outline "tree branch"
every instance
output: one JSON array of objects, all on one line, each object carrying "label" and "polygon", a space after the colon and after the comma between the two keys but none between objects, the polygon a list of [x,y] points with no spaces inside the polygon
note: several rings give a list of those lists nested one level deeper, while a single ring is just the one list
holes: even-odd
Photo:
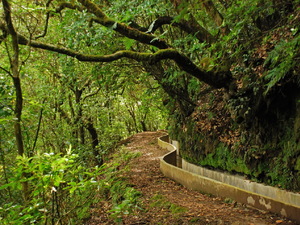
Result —
[{"label": "tree branch", "polygon": [[14,77],[13,76],[11,73],[11,72],[4,68],[0,66],[0,69],[7,73],[10,77]]},{"label": "tree branch", "polygon": [[187,116],[193,111],[196,105],[191,99],[189,95],[188,90],[183,88],[181,85],[167,80],[169,80],[160,62],[153,65],[149,65],[147,62],[143,63],[144,69],[154,77],[158,82],[167,94],[173,98],[177,101],[182,112]]},{"label": "tree branch", "polygon": [[77,10],[82,11],[85,9],[83,8],[78,5],[67,2],[64,2],[62,3],[57,7],[55,11],[56,13],[60,13],[63,9],[67,8]]},{"label": "tree branch", "polygon": [[222,35],[223,34],[229,34],[230,31],[228,27],[227,26],[223,27],[221,27],[224,19],[222,15],[215,6],[213,2],[210,0],[202,0],[199,2],[201,2],[206,11],[211,17],[217,26],[221,28]]},{"label": "tree branch", "polygon": [[118,60],[122,58],[126,58],[133,59],[140,62],[142,61],[146,61],[152,64],[156,63],[162,60],[170,59],[175,61],[178,66],[183,70],[202,81],[216,88],[228,87],[232,80],[231,74],[229,71],[225,72],[215,72],[210,71],[206,72],[197,67],[190,59],[176,50],[168,48],[160,50],[154,53],[144,53],[136,52],[128,50],[124,50],[118,51],[112,54],[106,55],[93,55],[83,54],[67,48],[54,46],[55,45],[46,44],[34,41],[29,41],[23,35],[18,35],[19,44],[25,45],[29,45],[33,47],[51,51],[70,56],[75,58],[80,61],[91,62],[110,62]]},{"label": "tree branch", "polygon": [[78,0],[89,12],[93,14],[98,18],[94,20],[94,21],[101,24],[102,25],[109,28],[112,28],[119,33],[131,39],[133,39],[145,44],[151,45],[157,47],[161,49],[165,49],[169,47],[167,43],[163,40],[160,39],[153,35],[143,32],[142,32],[137,29],[135,29],[123,23],[120,23],[112,19],[107,16],[102,11],[96,4],[89,0]]},{"label": "tree branch", "polygon": [[81,101],[84,101],[88,98],[98,94],[101,89],[101,88],[102,87],[98,88],[96,92],[89,94],[82,98],[84,99]]},{"label": "tree branch", "polygon": [[[62,2],[55,10],[55,13],[60,13],[63,9],[67,8],[82,11],[83,9],[83,8],[77,5],[70,3],[66,2]],[[46,19],[44,28],[43,33],[34,38],[36,40],[38,39],[46,36],[48,29],[49,21],[50,17],[53,12],[52,11],[48,11],[46,15]],[[46,4],[46,8],[48,8],[50,4],[53,0],[49,0]]]},{"label": "tree branch", "polygon": [[214,41],[214,37],[204,28],[197,23],[192,22],[182,19],[178,22],[174,22],[174,18],[169,16],[162,16],[153,21],[149,27],[149,28],[140,27],[138,24],[134,23],[133,22],[130,26],[139,30],[143,32],[152,33],[153,33],[158,29],[164,25],[171,25],[180,29],[184,31],[189,34],[193,34],[199,41],[204,42],[212,43]]}]

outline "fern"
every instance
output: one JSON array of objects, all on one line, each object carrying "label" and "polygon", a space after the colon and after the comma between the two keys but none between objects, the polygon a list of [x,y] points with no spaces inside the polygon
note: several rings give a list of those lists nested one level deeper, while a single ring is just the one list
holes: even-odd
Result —
[{"label": "fern", "polygon": [[296,61],[295,59],[299,53],[300,47],[300,35],[299,35],[295,37],[295,38],[288,42],[284,41],[282,41],[278,44],[275,47],[269,54],[264,64],[265,67],[269,67],[269,69],[268,73],[264,77],[266,81],[267,81],[265,94],[269,92],[269,90],[273,87],[285,77],[296,65]]}]

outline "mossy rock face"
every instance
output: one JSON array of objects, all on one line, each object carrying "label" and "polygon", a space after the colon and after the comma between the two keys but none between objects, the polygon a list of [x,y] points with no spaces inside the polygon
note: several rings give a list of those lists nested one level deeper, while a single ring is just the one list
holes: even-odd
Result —
[{"label": "mossy rock face", "polygon": [[[256,94],[249,89],[226,100],[218,93],[211,93],[206,96],[202,96],[201,103],[191,116],[188,117],[174,113],[170,133],[171,138],[179,141],[181,156],[189,162],[211,168],[242,174],[255,181],[262,182],[268,185],[276,186],[291,190],[300,191],[300,90],[299,86],[289,84],[272,88],[272,93],[263,97],[263,92]],[[240,107],[249,111],[246,118],[239,111]],[[236,132],[240,135],[236,139],[230,136]],[[211,129],[204,129],[209,126]],[[241,116],[242,120],[238,121]]]},{"label": "mossy rock face", "polygon": [[287,133],[276,147],[273,143],[269,143],[263,146],[257,146],[250,148],[245,152],[241,152],[218,141],[217,137],[208,137],[200,133],[195,130],[195,125],[192,120],[187,120],[183,125],[178,127],[172,131],[172,139],[178,140],[180,144],[180,148],[181,156],[188,161],[195,164],[207,167],[244,175],[253,181],[262,182],[268,185],[276,186],[290,190],[300,191],[300,145],[295,137],[293,132],[287,130]]},{"label": "mossy rock face", "polygon": [[240,156],[235,154],[227,147],[224,144],[220,143],[215,149],[214,153],[210,153],[200,159],[199,160],[197,164],[204,166],[207,166],[219,169],[228,171],[230,172],[243,174],[248,175],[251,173],[243,158]]},{"label": "mossy rock face", "polygon": [[300,171],[300,157],[299,155],[296,161],[295,168],[295,170]]}]

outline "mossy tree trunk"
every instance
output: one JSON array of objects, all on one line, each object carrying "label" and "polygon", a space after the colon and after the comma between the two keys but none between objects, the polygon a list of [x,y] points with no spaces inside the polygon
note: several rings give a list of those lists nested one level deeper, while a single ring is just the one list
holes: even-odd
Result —
[{"label": "mossy tree trunk", "polygon": [[[2,3],[4,11],[4,16],[7,28],[8,33],[11,37],[11,43],[10,45],[12,50],[12,54],[10,57],[10,51],[7,47],[7,55],[8,53],[11,68],[11,72],[7,71],[12,78],[15,90],[15,99],[14,116],[15,114],[14,130],[16,142],[17,149],[20,156],[25,156],[25,152],[23,140],[21,124],[22,122],[23,96],[22,91],[20,75],[19,54],[20,53],[18,40],[18,36],[12,21],[11,12],[11,8],[9,3],[7,0],[3,0]],[[30,196],[31,193],[28,181],[22,181],[22,186],[23,196],[25,201],[29,201],[31,197]],[[23,177],[25,180],[30,175],[24,172]]]}]

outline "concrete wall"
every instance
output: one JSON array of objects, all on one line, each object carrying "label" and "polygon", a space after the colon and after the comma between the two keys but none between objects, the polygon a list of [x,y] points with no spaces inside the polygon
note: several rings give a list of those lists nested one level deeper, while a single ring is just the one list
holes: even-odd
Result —
[{"label": "concrete wall", "polygon": [[171,151],[171,152],[160,158],[160,168],[164,175],[191,189],[206,193],[209,193],[217,196],[234,199],[238,202],[250,205],[259,209],[270,211],[292,219],[300,223],[300,194],[289,192],[276,188],[268,186],[247,180],[241,176],[237,176],[226,173],[211,170],[197,166],[182,160],[182,169],[176,166],[178,163],[176,153],[178,149],[170,143],[164,142],[159,138],[158,144],[162,147]]}]

